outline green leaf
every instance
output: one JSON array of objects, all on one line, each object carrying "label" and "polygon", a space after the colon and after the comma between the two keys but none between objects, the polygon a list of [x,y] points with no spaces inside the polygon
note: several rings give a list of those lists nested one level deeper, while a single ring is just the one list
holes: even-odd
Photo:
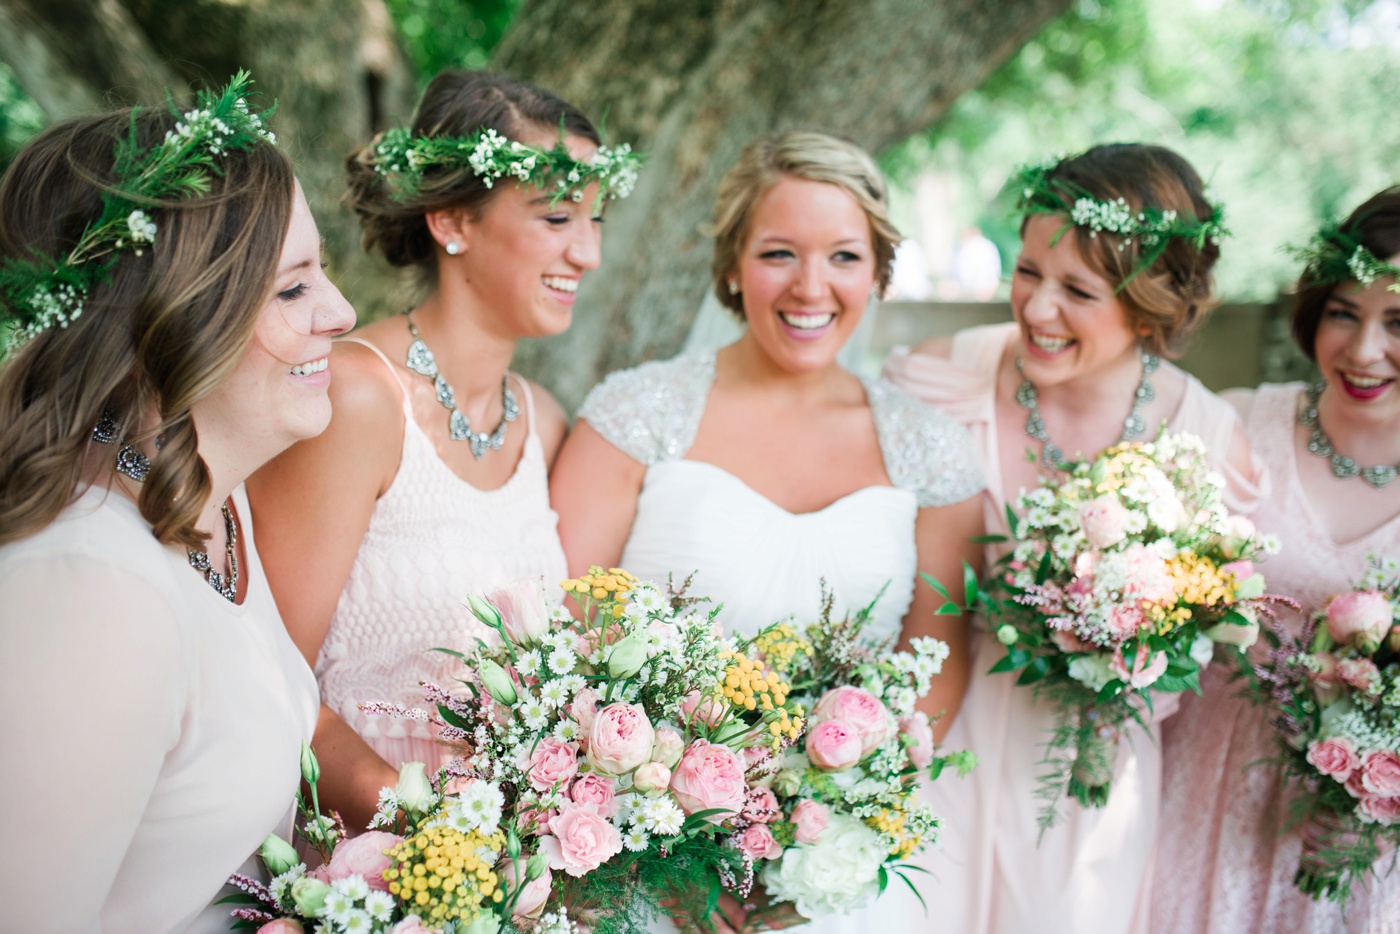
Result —
[{"label": "green leaf", "polygon": [[1115,678],[1106,683],[1098,693],[1096,699],[1097,703],[1102,704],[1117,697],[1125,686],[1121,680]]},{"label": "green leaf", "polygon": [[1005,506],[1005,513],[1007,521],[1007,525],[1011,537],[1015,538],[1019,536],[1019,528],[1020,522],[1010,504],[1008,502]]},{"label": "green leaf", "polygon": [[468,660],[466,655],[459,651],[442,647],[434,647],[429,651],[445,654],[464,662]]},{"label": "green leaf", "polygon": [[1022,672],[1017,681],[1017,685],[1029,685],[1046,677],[1050,672],[1050,660],[1044,656],[1036,656]]},{"label": "green leaf", "polygon": [[1044,554],[1037,568],[1035,579],[1035,583],[1039,585],[1042,584],[1049,578],[1052,567],[1052,558],[1051,553],[1048,549]]},{"label": "green leaf", "polygon": [[952,602],[946,602],[935,611],[934,615],[942,616],[953,615],[951,616],[961,615],[964,611],[962,607]]},{"label": "green leaf", "polygon": [[937,579],[926,573],[920,571],[920,576],[939,594],[946,600],[951,601],[951,597],[945,586],[940,583]]},{"label": "green leaf", "polygon": [[964,562],[963,571],[964,599],[969,606],[975,604],[980,596],[980,588],[976,573],[970,565]]},{"label": "green leaf", "polygon": [[975,544],[994,544],[1003,543],[1009,541],[1007,536],[999,534],[989,534],[976,536],[969,539],[969,542]]},{"label": "green leaf", "polygon": [[[928,915],[928,907],[922,895],[910,879],[902,872],[897,872],[896,875],[908,886],[920,903],[926,916]],[[919,871],[928,872],[923,867],[911,866],[905,867]]]},{"label": "green leaf", "polygon": [[265,903],[262,900],[246,892],[238,891],[215,901],[214,904],[219,905],[226,904],[241,905],[256,904],[260,905]]},{"label": "green leaf", "polygon": [[878,876],[879,883],[878,890],[880,894],[883,894],[888,884],[889,873],[887,869],[884,865],[880,865]]}]

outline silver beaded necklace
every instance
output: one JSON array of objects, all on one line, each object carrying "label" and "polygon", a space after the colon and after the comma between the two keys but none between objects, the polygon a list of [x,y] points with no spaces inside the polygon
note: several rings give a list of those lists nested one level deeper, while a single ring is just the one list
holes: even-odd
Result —
[{"label": "silver beaded necklace", "polygon": [[1335,451],[1331,440],[1321,428],[1318,407],[1318,402],[1326,384],[1320,381],[1306,387],[1306,404],[1298,417],[1298,424],[1311,430],[1306,449],[1314,455],[1328,459],[1333,475],[1339,479],[1348,479],[1359,476],[1376,489],[1382,489],[1400,475],[1400,465],[1359,466],[1352,458]]},{"label": "silver beaded necklace", "polygon": [[[201,573],[213,589],[227,600],[236,603],[239,572],[236,550],[237,542],[237,527],[226,501],[220,506],[226,529],[227,574],[214,571],[207,551],[197,551],[187,547],[187,555],[190,565]],[[119,472],[138,482],[146,481],[151,466],[149,458],[121,438],[115,468]],[[119,428],[115,418],[105,411],[92,433],[93,441],[104,444],[119,443]],[[157,449],[161,443],[157,438]]]},{"label": "silver beaded necklace", "polygon": [[508,424],[518,417],[520,410],[517,402],[507,383],[507,377],[503,374],[501,383],[503,411],[502,419],[491,432],[473,432],[468,417],[456,407],[454,390],[439,371],[433,353],[429,350],[412,321],[410,311],[404,311],[408,329],[413,339],[408,350],[406,364],[410,369],[432,380],[438,402],[449,411],[449,436],[454,441],[468,441],[473,457],[479,460],[488,451],[499,450],[503,444]]},{"label": "silver beaded necklace", "polygon": [[[1022,380],[1015,393],[1016,402],[1029,411],[1024,430],[1028,436],[1042,443],[1041,461],[1047,466],[1057,470],[1064,469],[1069,463],[1060,448],[1051,441],[1038,405],[1038,393],[1034,385],[1024,374],[1022,359],[1018,356],[1015,361],[1015,367]],[[1130,411],[1124,421],[1118,444],[1133,440],[1141,436],[1146,430],[1146,423],[1141,413],[1143,407],[1155,399],[1155,393],[1149,377],[1160,366],[1160,359],[1152,354],[1144,352],[1141,356],[1142,373],[1135,391]]]}]

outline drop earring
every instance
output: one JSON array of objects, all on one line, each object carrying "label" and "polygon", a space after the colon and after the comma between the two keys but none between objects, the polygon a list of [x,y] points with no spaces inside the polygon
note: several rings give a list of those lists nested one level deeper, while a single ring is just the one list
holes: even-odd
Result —
[{"label": "drop earring", "polygon": [[731,279],[727,282],[727,287],[730,295],[737,295],[740,290],[737,281]]},{"label": "drop earring", "polygon": [[459,254],[461,251],[461,246],[456,240],[449,240],[444,246],[445,251],[450,255],[454,256]]}]

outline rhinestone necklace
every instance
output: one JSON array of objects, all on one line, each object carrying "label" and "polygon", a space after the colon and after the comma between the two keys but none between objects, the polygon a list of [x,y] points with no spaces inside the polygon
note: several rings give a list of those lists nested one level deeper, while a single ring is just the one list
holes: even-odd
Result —
[{"label": "rhinestone necklace", "polygon": [[[228,570],[226,575],[213,570],[207,551],[196,551],[187,547],[187,554],[191,566],[202,573],[212,588],[230,602],[236,602],[239,572],[236,553],[237,527],[226,501],[220,508],[225,523],[227,539],[226,549]],[[124,441],[123,437],[114,469],[138,482],[143,482],[149,474],[150,462],[146,456]],[[100,444],[118,443],[118,426],[115,419],[110,413],[105,412],[93,430],[92,439]]]},{"label": "rhinestone necklace", "polygon": [[1400,465],[1386,465],[1360,466],[1351,458],[1335,451],[1331,440],[1321,428],[1318,407],[1318,401],[1326,384],[1320,381],[1305,388],[1306,404],[1298,417],[1298,424],[1311,430],[1306,449],[1312,454],[1329,459],[1331,469],[1334,476],[1339,479],[1348,479],[1359,476],[1374,488],[1381,489],[1394,480],[1400,473]]},{"label": "rhinestone necklace", "polygon": [[503,373],[501,386],[503,411],[501,420],[492,432],[473,432],[468,418],[456,407],[454,390],[446,381],[438,369],[433,353],[429,350],[411,319],[410,312],[404,311],[408,327],[413,340],[408,350],[406,364],[412,370],[433,380],[437,401],[449,411],[449,434],[453,441],[468,441],[472,455],[478,460],[488,451],[499,450],[503,444],[508,424],[517,418],[520,411],[517,401],[507,385],[507,378]]},{"label": "rhinestone necklace", "polygon": [[[1015,367],[1022,380],[1015,393],[1016,402],[1029,411],[1024,430],[1029,437],[1042,443],[1041,462],[1053,469],[1060,470],[1070,466],[1059,447],[1051,441],[1038,405],[1038,393],[1034,385],[1024,374],[1022,359],[1018,356],[1015,361]],[[1160,366],[1160,359],[1154,355],[1144,352],[1141,356],[1142,374],[1135,390],[1131,409],[1124,421],[1122,431],[1118,443],[1130,441],[1142,435],[1147,428],[1141,413],[1142,408],[1156,397],[1149,377]]]}]

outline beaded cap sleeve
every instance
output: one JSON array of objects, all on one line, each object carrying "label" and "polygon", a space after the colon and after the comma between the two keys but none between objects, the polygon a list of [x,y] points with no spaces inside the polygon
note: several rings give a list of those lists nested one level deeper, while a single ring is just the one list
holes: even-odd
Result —
[{"label": "beaded cap sleeve", "polygon": [[886,470],[893,485],[913,492],[920,508],[940,506],[962,501],[982,491],[986,484],[971,437],[966,429],[943,412],[921,402],[884,380],[863,380],[873,415]]},{"label": "beaded cap sleeve", "polygon": [[693,443],[703,414],[705,402],[715,377],[715,354],[708,352],[682,355],[667,361],[653,361],[611,374],[588,394],[577,414],[612,444],[637,461],[647,466],[683,457]]}]

